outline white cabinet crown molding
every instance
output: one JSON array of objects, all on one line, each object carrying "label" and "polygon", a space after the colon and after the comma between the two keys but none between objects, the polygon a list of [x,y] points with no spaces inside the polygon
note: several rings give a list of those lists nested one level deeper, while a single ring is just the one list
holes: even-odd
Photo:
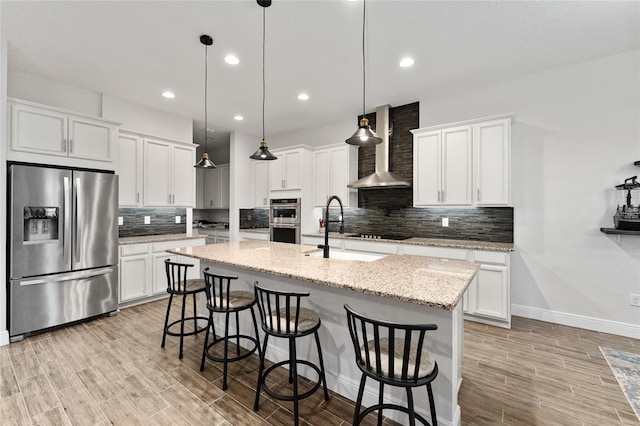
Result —
[{"label": "white cabinet crown molding", "polygon": [[122,123],[100,117],[71,110],[68,110],[61,108],[49,105],[42,104],[11,97],[6,97],[7,102],[25,105],[57,112],[78,117],[101,121],[106,124],[110,124],[120,126]]},{"label": "white cabinet crown molding", "polygon": [[497,115],[460,121],[456,122],[446,123],[430,126],[428,126],[410,130],[410,132],[414,135],[429,131],[440,130],[452,127],[464,126],[471,125],[487,121],[510,118],[512,124],[515,120],[515,113],[506,113]]}]

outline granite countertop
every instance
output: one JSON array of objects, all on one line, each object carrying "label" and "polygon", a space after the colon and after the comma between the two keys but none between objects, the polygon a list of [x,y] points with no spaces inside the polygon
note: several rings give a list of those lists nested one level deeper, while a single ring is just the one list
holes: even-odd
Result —
[{"label": "granite countertop", "polygon": [[135,244],[139,244],[161,242],[172,241],[176,240],[199,239],[205,238],[207,236],[203,235],[171,234],[165,235],[152,235],[129,237],[119,238],[119,245]]},{"label": "granite countertop", "polygon": [[238,230],[241,232],[249,232],[256,233],[267,234],[271,231],[270,230],[267,226],[267,228],[248,228]]},{"label": "granite countertop", "polygon": [[[482,241],[447,239],[427,238],[415,237],[403,240],[365,238],[354,236],[349,236],[352,234],[341,234],[337,232],[329,232],[329,238],[336,239],[343,239],[358,240],[376,242],[386,242],[415,245],[454,248],[489,251],[494,251],[509,252],[514,251],[514,243],[503,243]],[[315,233],[313,234],[302,234],[302,236],[316,237],[320,237],[324,238],[324,234]]]},{"label": "granite countertop", "polygon": [[314,257],[307,254],[319,250],[313,246],[260,241],[242,241],[212,245],[174,249],[169,252],[221,264],[275,275],[404,301],[449,310],[453,310],[461,299],[462,295],[478,271],[479,265],[475,263],[405,255],[390,255],[371,262]]}]

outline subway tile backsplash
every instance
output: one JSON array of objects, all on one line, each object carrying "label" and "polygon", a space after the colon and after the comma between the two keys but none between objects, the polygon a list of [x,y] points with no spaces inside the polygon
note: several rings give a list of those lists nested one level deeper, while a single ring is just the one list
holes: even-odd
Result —
[{"label": "subway tile backsplash", "polygon": [[[119,238],[150,235],[177,234],[186,232],[186,208],[121,208],[118,212],[119,217],[123,217],[123,225],[119,225]],[[145,215],[150,217],[150,224],[144,224]],[[180,224],[175,223],[176,216],[180,216]]]}]

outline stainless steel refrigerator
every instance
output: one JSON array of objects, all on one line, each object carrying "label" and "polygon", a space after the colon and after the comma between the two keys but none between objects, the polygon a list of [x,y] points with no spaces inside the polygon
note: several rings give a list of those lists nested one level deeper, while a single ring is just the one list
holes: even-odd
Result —
[{"label": "stainless steel refrigerator", "polygon": [[108,172],[97,172],[19,164],[10,164],[9,169],[9,268],[8,293],[9,331],[11,341],[19,340],[32,332],[112,312],[118,312],[118,227],[117,222],[118,200],[118,177]]}]

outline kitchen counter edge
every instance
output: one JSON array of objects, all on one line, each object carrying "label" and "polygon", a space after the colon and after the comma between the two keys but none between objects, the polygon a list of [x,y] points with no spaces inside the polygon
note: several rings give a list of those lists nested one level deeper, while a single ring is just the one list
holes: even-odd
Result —
[{"label": "kitchen counter edge", "polygon": [[206,238],[206,235],[200,235],[192,234],[194,235],[180,234],[168,234],[164,235],[149,235],[143,236],[125,237],[119,238],[119,245],[140,244],[162,242],[174,241],[181,240],[198,239],[202,239]]}]

